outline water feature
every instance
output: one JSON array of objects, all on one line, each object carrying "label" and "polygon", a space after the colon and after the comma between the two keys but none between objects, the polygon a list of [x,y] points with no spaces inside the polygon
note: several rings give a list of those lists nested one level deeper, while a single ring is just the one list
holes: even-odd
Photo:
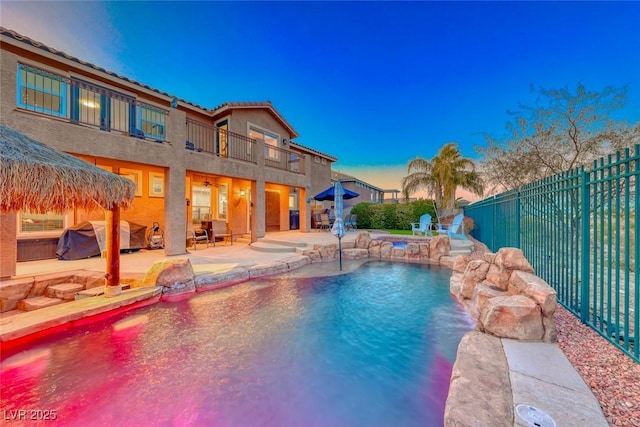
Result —
[{"label": "water feature", "polygon": [[448,281],[451,271],[436,266],[370,261],[355,271],[330,277],[300,278],[292,274],[258,280],[196,296],[177,303],[161,303],[41,340],[27,349],[15,349],[2,353],[0,398],[6,419],[22,410],[52,411],[57,421],[67,426],[105,425],[316,426],[417,426],[442,425],[444,405],[457,345],[463,334],[472,328],[465,311],[449,297]]}]

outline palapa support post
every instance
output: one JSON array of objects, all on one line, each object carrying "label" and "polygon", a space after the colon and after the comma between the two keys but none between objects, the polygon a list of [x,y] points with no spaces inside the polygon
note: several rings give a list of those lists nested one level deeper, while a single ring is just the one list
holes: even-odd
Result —
[{"label": "palapa support post", "polygon": [[122,291],[120,283],[120,233],[119,229],[120,225],[120,206],[114,205],[107,212],[107,225],[106,229],[107,237],[106,283],[104,297],[111,297],[120,295]]}]

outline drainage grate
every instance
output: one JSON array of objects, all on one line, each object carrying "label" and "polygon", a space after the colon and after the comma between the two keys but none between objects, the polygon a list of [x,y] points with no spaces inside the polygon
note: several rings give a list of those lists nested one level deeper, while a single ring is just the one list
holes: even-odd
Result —
[{"label": "drainage grate", "polygon": [[520,404],[516,406],[516,412],[519,417],[526,422],[528,426],[539,427],[556,427],[556,423],[548,414],[541,410],[537,408],[530,405],[524,404]]}]

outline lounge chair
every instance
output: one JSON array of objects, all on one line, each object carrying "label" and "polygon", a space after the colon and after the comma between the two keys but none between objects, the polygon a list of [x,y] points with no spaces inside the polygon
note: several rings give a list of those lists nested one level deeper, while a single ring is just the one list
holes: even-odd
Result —
[{"label": "lounge chair", "polygon": [[457,214],[452,220],[451,224],[445,224],[439,223],[437,229],[438,233],[443,234],[447,234],[451,238],[466,239],[464,232],[464,226],[463,221],[464,217],[463,214]]},{"label": "lounge chair", "polygon": [[411,223],[412,231],[413,235],[432,235],[431,231],[432,219],[431,215],[427,214],[423,214],[420,218],[418,223]]}]

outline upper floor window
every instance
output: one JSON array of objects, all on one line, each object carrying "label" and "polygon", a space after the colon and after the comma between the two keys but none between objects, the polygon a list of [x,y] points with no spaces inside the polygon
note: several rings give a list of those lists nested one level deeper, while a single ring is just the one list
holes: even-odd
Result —
[{"label": "upper floor window", "polygon": [[66,108],[67,86],[64,78],[58,75],[22,64],[18,64],[17,87],[17,105],[19,107],[46,114],[59,117],[66,117]]},{"label": "upper floor window", "polygon": [[314,162],[316,163],[320,163],[320,157],[316,155],[315,157],[314,155]]},{"label": "upper floor window", "polygon": [[279,151],[272,147],[278,147],[279,136],[265,131],[250,127],[249,133],[249,137],[253,139],[259,140],[263,140],[265,145],[265,158],[275,160],[280,160]]},{"label": "upper floor window", "polygon": [[135,116],[135,99],[131,97],[101,86],[78,79],[72,77],[71,82],[71,88],[70,117],[72,122],[86,124],[100,127],[100,129],[108,131],[114,130],[117,131],[135,133],[135,129],[132,125],[131,120],[131,115]]},{"label": "upper floor window", "polygon": [[138,113],[137,128],[143,132],[146,137],[148,137],[159,140],[165,140],[166,136],[165,130],[166,126],[166,113],[164,110],[144,104],[138,106]]}]

